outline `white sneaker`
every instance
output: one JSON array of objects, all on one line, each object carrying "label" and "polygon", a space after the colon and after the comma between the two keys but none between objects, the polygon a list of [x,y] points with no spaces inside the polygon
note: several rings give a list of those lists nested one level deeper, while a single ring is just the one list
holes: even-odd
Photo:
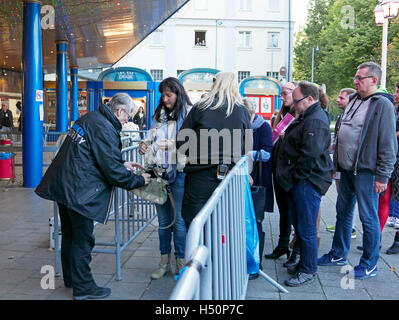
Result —
[{"label": "white sneaker", "polygon": [[389,216],[386,224],[388,227],[394,227],[395,221],[395,217],[391,216]]},{"label": "white sneaker", "polygon": [[394,223],[394,227],[397,229],[399,229],[399,218],[395,218],[397,217],[393,218],[395,219]]}]

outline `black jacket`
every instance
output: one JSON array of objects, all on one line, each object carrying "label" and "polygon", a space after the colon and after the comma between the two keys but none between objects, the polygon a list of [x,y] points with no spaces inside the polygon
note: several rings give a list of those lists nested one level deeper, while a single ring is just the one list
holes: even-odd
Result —
[{"label": "black jacket", "polygon": [[284,190],[288,191],[295,185],[304,180],[308,180],[320,194],[324,195],[327,191],[332,182],[333,164],[329,154],[330,140],[329,120],[325,111],[321,108],[321,104],[318,102],[311,106],[297,119],[293,121],[286,131],[285,136],[282,140],[280,146],[277,156],[276,167],[277,178],[280,185]]},{"label": "black jacket", "polygon": [[0,110],[0,128],[2,128],[2,126],[8,127],[12,129],[13,127],[13,116],[12,111],[8,109],[6,112],[2,112],[4,111],[1,109]]},{"label": "black jacket", "polygon": [[70,130],[57,155],[46,172],[41,182],[35,191],[40,197],[61,203],[86,217],[101,223],[106,223],[110,209],[114,186],[129,190],[144,185],[144,178],[133,173],[125,168],[121,152],[121,143],[120,136],[121,124],[110,109],[103,104],[97,111],[91,112],[78,119]]}]

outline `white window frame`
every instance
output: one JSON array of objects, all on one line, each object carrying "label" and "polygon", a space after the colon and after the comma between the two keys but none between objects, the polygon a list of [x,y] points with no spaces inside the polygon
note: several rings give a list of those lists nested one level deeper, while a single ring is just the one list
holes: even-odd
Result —
[{"label": "white window frame", "polygon": [[161,69],[152,69],[151,68],[150,73],[154,81],[162,81],[163,79],[163,70]]},{"label": "white window frame", "polygon": [[238,71],[237,78],[238,76],[238,82],[241,83],[241,81],[249,77],[250,77],[251,72],[249,71]]},{"label": "white window frame", "polygon": [[[205,30],[194,30],[194,46],[199,47],[205,48],[207,45],[207,31]],[[198,33],[200,32],[204,33],[204,38],[205,44],[203,45],[197,45],[196,42],[196,35],[197,31]]]},{"label": "white window frame", "polygon": [[[239,0],[239,7],[241,11],[251,11],[252,9],[252,0]],[[273,0],[276,1],[278,0]]]},{"label": "white window frame", "polygon": [[[280,48],[280,32],[277,32],[271,31],[267,33],[267,48],[270,49],[274,48],[272,49]],[[273,35],[277,35],[278,36],[277,41],[277,46],[272,47],[272,39]]]},{"label": "white window frame", "polygon": [[154,46],[163,46],[164,44],[164,31],[162,30],[157,30],[153,32],[152,37],[151,45]]},{"label": "white window frame", "polygon": [[280,12],[281,10],[281,5],[280,0],[268,0],[268,10],[274,12]]},{"label": "white window frame", "polygon": [[239,48],[244,49],[251,49],[252,47],[252,31],[239,31],[238,34],[238,44]]},{"label": "white window frame", "polygon": [[279,77],[279,72],[273,71],[274,72],[267,71],[266,74],[267,77],[272,77],[270,78],[278,79]]}]

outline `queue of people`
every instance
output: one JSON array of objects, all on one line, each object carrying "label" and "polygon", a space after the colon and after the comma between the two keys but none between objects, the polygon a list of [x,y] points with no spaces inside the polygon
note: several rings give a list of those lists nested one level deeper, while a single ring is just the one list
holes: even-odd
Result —
[{"label": "queue of people", "polygon": [[[136,163],[122,161],[121,155],[120,132],[122,125],[132,118],[140,121],[143,117],[128,94],[117,93],[107,104],[77,120],[35,192],[40,196],[57,202],[61,218],[62,238],[61,255],[65,286],[73,288],[74,298],[79,300],[103,298],[110,294],[110,289],[97,287],[90,270],[91,252],[94,245],[93,221],[106,223],[114,186],[129,190],[149,184],[150,173],[133,173],[137,168],[147,172],[151,169],[168,182],[172,197],[162,205],[157,205],[160,260],[159,268],[151,273],[151,278],[157,280],[171,272],[172,243],[176,264],[176,274],[183,268],[186,234],[191,223],[227,173],[243,155],[247,155],[251,161],[250,183],[265,187],[267,195],[262,214],[256,217],[260,242],[259,253],[263,257],[264,235],[262,224],[265,212],[274,212],[274,194],[279,212],[279,242],[272,252],[264,255],[268,259],[277,259],[286,254],[284,266],[292,277],[284,282],[288,286],[298,287],[314,281],[319,267],[346,265],[353,230],[354,205],[357,201],[364,232],[361,258],[354,270],[354,278],[361,279],[376,276],[382,228],[388,218],[389,203],[399,202],[397,149],[399,133],[397,127],[393,96],[380,89],[381,68],[373,62],[360,64],[354,79],[355,89],[342,89],[339,99],[345,100],[335,131],[335,140],[331,143],[328,99],[317,85],[305,81],[285,83],[281,91],[282,106],[275,116],[272,128],[256,111],[250,101],[242,98],[239,93],[237,77],[231,72],[220,72],[215,76],[211,90],[193,106],[179,79],[171,77],[163,80],[159,87],[161,97],[154,113],[152,124],[139,148],[139,153],[145,156],[145,168]],[[320,204],[335,176],[338,194],[336,207],[337,217],[331,250],[320,257],[318,253],[319,242]],[[273,131],[288,114],[292,119],[273,146]],[[211,131],[230,133],[213,149]],[[399,252],[399,230],[389,251],[392,255]],[[379,200],[390,186],[394,197]],[[292,227],[295,233],[290,244]],[[334,150],[334,158],[330,157],[330,150]],[[251,280],[258,275],[250,275]]]}]

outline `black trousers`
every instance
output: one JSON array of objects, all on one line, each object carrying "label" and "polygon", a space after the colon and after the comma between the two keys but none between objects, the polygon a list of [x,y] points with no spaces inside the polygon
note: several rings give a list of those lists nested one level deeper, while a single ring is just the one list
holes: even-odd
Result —
[{"label": "black trousers", "polygon": [[[273,174],[273,179],[275,195],[280,215],[279,226],[280,232],[278,246],[284,248],[288,248],[290,239],[292,221],[291,214],[291,200],[290,193],[285,191],[279,184],[277,180]],[[299,254],[299,247],[296,241],[293,250]]]},{"label": "black trousers", "polygon": [[61,245],[61,259],[64,281],[65,285],[73,287],[73,295],[78,296],[87,294],[97,287],[92,275],[89,265],[92,259],[91,254],[95,243],[95,239],[93,234],[94,228],[94,224],[93,220],[89,219],[60,203],[58,203],[59,212],[61,221],[62,240]]}]

